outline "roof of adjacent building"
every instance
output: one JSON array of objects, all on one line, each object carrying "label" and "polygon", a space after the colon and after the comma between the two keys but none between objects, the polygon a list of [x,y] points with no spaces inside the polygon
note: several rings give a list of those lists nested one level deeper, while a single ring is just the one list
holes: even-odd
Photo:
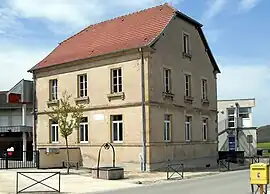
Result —
[{"label": "roof of adjacent building", "polygon": [[70,62],[86,59],[116,52],[149,46],[156,40],[172,19],[173,17],[177,16],[196,26],[206,48],[209,57],[216,71],[220,72],[216,62],[208,45],[205,37],[201,29],[202,25],[198,22],[175,9],[166,3],[165,4],[140,11],[92,25],[84,29],[78,33],[65,40],[56,47],[50,54],[29,70],[31,72],[35,70],[56,65],[64,64]]}]

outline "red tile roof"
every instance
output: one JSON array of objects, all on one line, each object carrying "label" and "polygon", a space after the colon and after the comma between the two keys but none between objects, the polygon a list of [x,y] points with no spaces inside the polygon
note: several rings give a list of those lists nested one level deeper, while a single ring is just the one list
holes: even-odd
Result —
[{"label": "red tile roof", "polygon": [[31,71],[50,66],[79,60],[111,53],[119,51],[142,47],[150,45],[161,33],[171,20],[176,14],[192,23],[201,27],[200,24],[178,11],[166,3],[165,4],[154,7],[106,21],[92,25],[88,27],[59,44],[51,53],[31,69],[28,71]]}]

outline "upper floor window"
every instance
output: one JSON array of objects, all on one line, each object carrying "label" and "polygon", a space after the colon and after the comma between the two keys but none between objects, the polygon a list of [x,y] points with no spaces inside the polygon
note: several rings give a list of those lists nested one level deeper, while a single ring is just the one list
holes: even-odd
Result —
[{"label": "upper floor window", "polygon": [[58,81],[57,79],[53,79],[49,81],[50,93],[49,99],[52,100],[57,100],[58,96],[57,98],[58,85]]},{"label": "upper floor window", "polygon": [[251,108],[245,107],[240,107],[239,110],[239,117],[242,118],[249,118],[249,113],[251,112],[250,109]]},{"label": "upper floor window", "polygon": [[80,125],[79,123],[80,130],[79,128],[80,132],[79,130],[80,138],[80,142],[88,142],[88,119],[87,117],[83,117],[81,120]]},{"label": "upper floor window", "polygon": [[185,78],[185,96],[190,97],[191,97],[191,75],[187,75],[186,73]]},{"label": "upper floor window", "polygon": [[185,54],[190,54],[190,38],[189,34],[185,33],[183,33],[183,49]]},{"label": "upper floor window", "polygon": [[165,93],[171,93],[171,70],[169,69],[164,69],[164,87]]},{"label": "upper floor window", "polygon": [[51,137],[51,142],[54,143],[58,143],[59,141],[59,135],[58,122],[54,121],[52,121],[51,124],[51,134],[50,132],[51,136],[50,139]]},{"label": "upper floor window", "polygon": [[87,74],[82,74],[84,75],[78,75],[78,93],[79,97],[83,97],[87,96]]},{"label": "upper floor window", "polygon": [[122,92],[122,69],[120,68],[116,68],[118,69],[112,69],[111,72],[111,92],[114,93],[118,93]]},{"label": "upper floor window", "polygon": [[207,139],[207,138],[208,134],[207,136],[208,130],[208,119],[207,118],[203,118],[202,135],[203,133],[203,141],[206,141]]},{"label": "upper floor window", "polygon": [[165,114],[164,119],[164,141],[170,141],[171,137],[170,138],[171,134],[171,115],[167,114]]},{"label": "upper floor window", "polygon": [[123,140],[123,119],[122,115],[113,115],[112,118],[112,138],[113,142],[122,142]]},{"label": "upper floor window", "polygon": [[191,125],[192,117],[190,116],[186,116],[185,121],[185,139],[186,141],[190,141],[191,137]]},{"label": "upper floor window", "polygon": [[233,108],[229,108],[227,109],[228,121],[228,127],[230,128],[234,128],[235,126],[235,109]]},{"label": "upper floor window", "polygon": [[201,87],[202,91],[202,99],[207,99],[208,98],[207,91],[207,80],[206,79],[202,79],[201,85],[202,89]]}]

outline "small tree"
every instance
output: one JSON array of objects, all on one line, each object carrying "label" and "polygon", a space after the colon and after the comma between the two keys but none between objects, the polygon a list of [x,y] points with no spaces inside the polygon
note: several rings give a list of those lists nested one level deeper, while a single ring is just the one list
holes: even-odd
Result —
[{"label": "small tree", "polygon": [[69,157],[68,136],[70,136],[73,132],[74,128],[78,130],[80,121],[83,115],[83,110],[84,106],[80,105],[71,105],[69,101],[71,97],[71,95],[70,95],[65,91],[62,96],[62,97],[59,101],[56,106],[52,107],[52,111],[46,111],[46,112],[52,120],[58,123],[58,127],[60,131],[61,136],[65,139],[66,149],[67,170],[67,174],[69,174],[69,168],[70,170],[69,161]]}]

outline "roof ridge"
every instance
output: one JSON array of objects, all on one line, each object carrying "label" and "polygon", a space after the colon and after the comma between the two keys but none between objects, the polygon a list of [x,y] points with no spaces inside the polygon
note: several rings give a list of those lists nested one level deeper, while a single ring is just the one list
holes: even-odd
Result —
[{"label": "roof ridge", "polygon": [[135,12],[130,13],[120,16],[119,16],[106,20],[96,23],[90,25],[86,27],[80,31],[74,34],[68,38],[64,40],[60,43],[58,44],[60,45],[65,42],[76,36],[80,34],[89,28],[97,25],[102,24],[106,22],[110,22],[114,20],[116,20],[120,18],[125,17],[132,15],[139,14],[137,13],[145,12],[145,11],[159,7],[167,6],[175,11],[176,11],[176,9],[172,7],[166,2],[167,3],[157,5],[152,7],[143,9]]}]

